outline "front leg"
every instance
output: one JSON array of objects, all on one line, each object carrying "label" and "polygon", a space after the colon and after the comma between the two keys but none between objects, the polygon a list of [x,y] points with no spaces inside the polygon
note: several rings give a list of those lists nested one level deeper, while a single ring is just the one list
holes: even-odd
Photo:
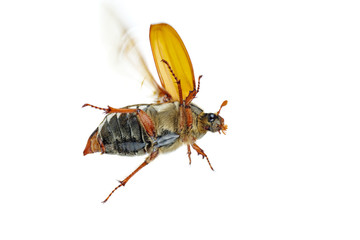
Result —
[{"label": "front leg", "polygon": [[211,169],[212,170],[214,171],[213,167],[212,167],[210,162],[207,156],[203,150],[195,143],[194,143],[190,145],[192,146],[192,147],[200,156],[201,154],[204,159],[204,157],[206,158]]},{"label": "front leg", "polygon": [[202,77],[202,75],[200,75],[198,79],[198,86],[196,90],[195,85],[193,90],[188,93],[190,94],[186,97],[185,102],[185,111],[187,127],[190,128],[192,127],[192,114],[191,107],[190,105],[192,101],[196,96],[199,91],[200,85],[200,80]]}]

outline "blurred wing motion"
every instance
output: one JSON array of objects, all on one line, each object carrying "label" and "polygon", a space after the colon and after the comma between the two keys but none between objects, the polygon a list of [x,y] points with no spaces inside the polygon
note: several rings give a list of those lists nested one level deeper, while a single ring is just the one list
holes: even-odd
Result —
[{"label": "blurred wing motion", "polygon": [[161,23],[161,24],[150,25],[150,42],[155,63],[160,80],[163,87],[170,94],[173,101],[178,101],[180,100],[178,88],[177,84],[168,67],[162,60],[164,60],[168,63],[178,80],[180,80],[182,91],[182,96],[184,100],[194,88],[195,84],[194,73],[191,61],[185,46],[177,32],[168,24]]},{"label": "blurred wing motion", "polygon": [[153,89],[154,93],[157,97],[160,102],[165,100],[169,98],[169,93],[157,83],[147,66],[143,56],[138,48],[134,39],[130,34],[128,28],[124,24],[117,16],[115,12],[108,6],[103,6],[103,16],[105,33],[107,44],[110,48],[110,52],[114,56],[116,66],[121,69],[122,72],[131,72],[132,75],[138,74],[139,75],[138,79],[144,83],[148,83]]}]

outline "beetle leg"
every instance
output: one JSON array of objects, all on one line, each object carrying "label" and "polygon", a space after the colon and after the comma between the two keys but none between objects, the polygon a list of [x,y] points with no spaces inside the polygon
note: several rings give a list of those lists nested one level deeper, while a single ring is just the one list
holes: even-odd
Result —
[{"label": "beetle leg", "polygon": [[191,144],[191,146],[192,146],[194,150],[196,150],[198,154],[202,155],[203,159],[204,157],[206,158],[211,169],[212,170],[214,171],[214,169],[213,169],[209,160],[207,156],[203,150],[195,143]]},{"label": "beetle leg", "polygon": [[149,115],[142,110],[140,109],[120,108],[115,108],[108,106],[108,108],[102,108],[89,104],[84,104],[83,107],[89,106],[97,109],[105,111],[105,113],[109,114],[112,113],[136,113],[139,118],[140,121],[145,129],[147,133],[150,137],[155,137],[155,126],[152,120]]},{"label": "beetle leg", "polygon": [[185,116],[188,129],[190,129],[192,126],[192,120],[193,122],[191,107],[189,106],[185,106]]},{"label": "beetle leg", "polygon": [[199,91],[200,85],[200,80],[202,77],[202,75],[200,75],[198,79],[198,86],[196,90],[194,85],[194,88],[189,94],[186,98],[185,101],[185,106],[189,106],[192,101],[196,96]]},{"label": "beetle leg", "polygon": [[176,83],[177,83],[179,95],[179,109],[180,117],[179,115],[180,121],[180,128],[183,129],[184,125],[184,123],[186,120],[187,119],[186,114],[184,107],[184,103],[182,93],[182,91],[180,79],[177,78],[170,65],[166,60],[162,59],[161,61],[165,63],[167,66],[169,70],[174,78]]},{"label": "beetle leg", "polygon": [[194,85],[194,88],[189,94],[186,98],[185,101],[185,112],[187,127],[190,128],[192,127],[192,113],[190,105],[192,101],[196,96],[199,91],[200,84],[200,80],[202,77],[202,75],[200,75],[198,79],[198,85],[197,90]]},{"label": "beetle leg", "polygon": [[190,144],[187,144],[187,151],[188,149],[187,153],[189,158],[189,165],[191,165],[191,158],[190,154],[191,156],[191,151]]},{"label": "beetle leg", "polygon": [[81,107],[91,106],[90,107],[105,111],[106,114],[115,113],[132,113],[137,112],[138,109],[122,108],[115,108],[108,106],[107,108],[103,108],[99,107],[89,104],[85,104]]},{"label": "beetle leg", "polygon": [[116,112],[123,113],[136,113],[139,119],[147,133],[151,138],[155,137],[155,132],[156,134],[155,127],[155,126],[152,120],[149,115],[142,110],[140,109],[118,109],[108,106],[108,107],[110,110],[109,114],[110,113],[118,113]]},{"label": "beetle leg", "polygon": [[179,100],[181,105],[183,104],[182,91],[180,83],[180,80],[177,78],[170,65],[165,59],[162,59],[161,61],[166,64],[169,70],[174,78],[176,83],[177,83],[179,91]]},{"label": "beetle leg", "polygon": [[106,112],[107,114],[107,110],[108,109],[99,107],[89,104],[85,103],[87,104],[85,104],[81,107],[91,106],[89,107],[95,108],[99,110],[102,110]]},{"label": "beetle leg", "polygon": [[149,115],[142,110],[138,109],[137,114],[143,126],[147,133],[151,138],[155,137],[156,133],[155,128],[155,126],[152,120]]},{"label": "beetle leg", "polygon": [[199,92],[200,82],[202,75],[199,76],[198,81],[198,86],[197,90],[195,85],[194,88],[189,94],[184,101],[182,95],[182,90],[181,86],[180,79],[177,78],[168,62],[162,58],[162,62],[166,64],[174,78],[178,86],[179,98],[180,106],[179,104],[180,116],[180,127],[182,130],[185,121],[188,129],[192,127],[192,112],[190,106],[191,101],[195,98],[196,94]]},{"label": "beetle leg", "polygon": [[130,179],[132,177],[141,169],[144,167],[153,160],[157,157],[159,152],[158,149],[156,149],[149,155],[141,165],[137,168],[128,176],[123,180],[118,182],[120,182],[120,184],[116,187],[115,187],[111,193],[108,196],[102,203],[105,203],[111,196],[116,190],[122,186],[126,186],[125,185]]}]

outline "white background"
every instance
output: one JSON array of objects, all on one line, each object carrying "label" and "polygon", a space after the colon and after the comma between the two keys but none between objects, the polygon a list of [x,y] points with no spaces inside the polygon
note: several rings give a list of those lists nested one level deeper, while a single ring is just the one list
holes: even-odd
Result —
[{"label": "white background", "polygon": [[[124,178],[142,162],[144,157],[131,158],[96,154],[81,156],[87,139],[104,117],[102,112],[81,106],[87,102],[104,107],[108,105],[116,107],[152,101],[143,94],[138,83],[122,77],[112,68],[102,39],[101,2],[97,1],[3,1],[0,5],[0,26],[1,134],[0,201],[1,239],[318,239],[360,239],[360,116],[359,112],[360,48],[360,9],[356,1],[172,1],[118,1],[115,5],[122,9],[123,17],[138,29],[145,29],[141,41],[146,44],[144,54],[151,57],[147,28],[152,23],[169,22],[179,33],[186,45],[193,62],[196,76],[203,74],[200,92],[195,102],[206,111],[216,112],[224,99],[230,102],[221,112],[229,126],[228,135],[209,134],[197,142],[208,155],[215,171],[210,170],[206,161],[193,154],[193,164],[189,166],[185,147],[159,157],[131,179],[125,188],[118,190],[106,204],[100,203],[117,184],[115,180]],[[148,65],[154,70],[153,62]]]}]

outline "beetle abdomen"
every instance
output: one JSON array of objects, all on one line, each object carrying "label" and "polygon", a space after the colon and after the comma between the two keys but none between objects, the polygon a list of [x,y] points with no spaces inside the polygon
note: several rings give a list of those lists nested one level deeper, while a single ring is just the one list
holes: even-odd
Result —
[{"label": "beetle abdomen", "polygon": [[150,146],[152,145],[150,140],[140,123],[136,113],[131,113],[123,114],[117,113],[113,113],[106,116],[104,120],[100,125],[98,135],[101,140],[103,145],[105,149],[105,153],[113,154],[128,155],[137,155],[145,154]]},{"label": "beetle abdomen", "polygon": [[95,152],[100,152],[109,154],[130,155],[141,155],[146,153],[152,145],[150,139],[141,125],[138,118],[135,113],[112,113],[107,115],[103,121],[90,137],[87,145],[84,151],[84,155]]},{"label": "beetle abdomen", "polygon": [[[160,128],[154,137],[150,138],[140,121],[137,113],[113,113],[106,115],[104,119],[96,130],[91,134],[84,151],[84,155],[91,153],[98,152],[110,154],[127,155],[127,156],[140,155],[151,152],[155,149],[161,149],[165,151],[175,146],[179,146],[178,141],[180,136],[176,131],[176,121],[172,125],[168,123],[166,128]],[[155,124],[155,126],[164,126],[171,113],[177,115],[177,105],[173,103],[166,103],[168,104],[154,105],[139,105],[135,107],[140,107],[151,117]]]}]

